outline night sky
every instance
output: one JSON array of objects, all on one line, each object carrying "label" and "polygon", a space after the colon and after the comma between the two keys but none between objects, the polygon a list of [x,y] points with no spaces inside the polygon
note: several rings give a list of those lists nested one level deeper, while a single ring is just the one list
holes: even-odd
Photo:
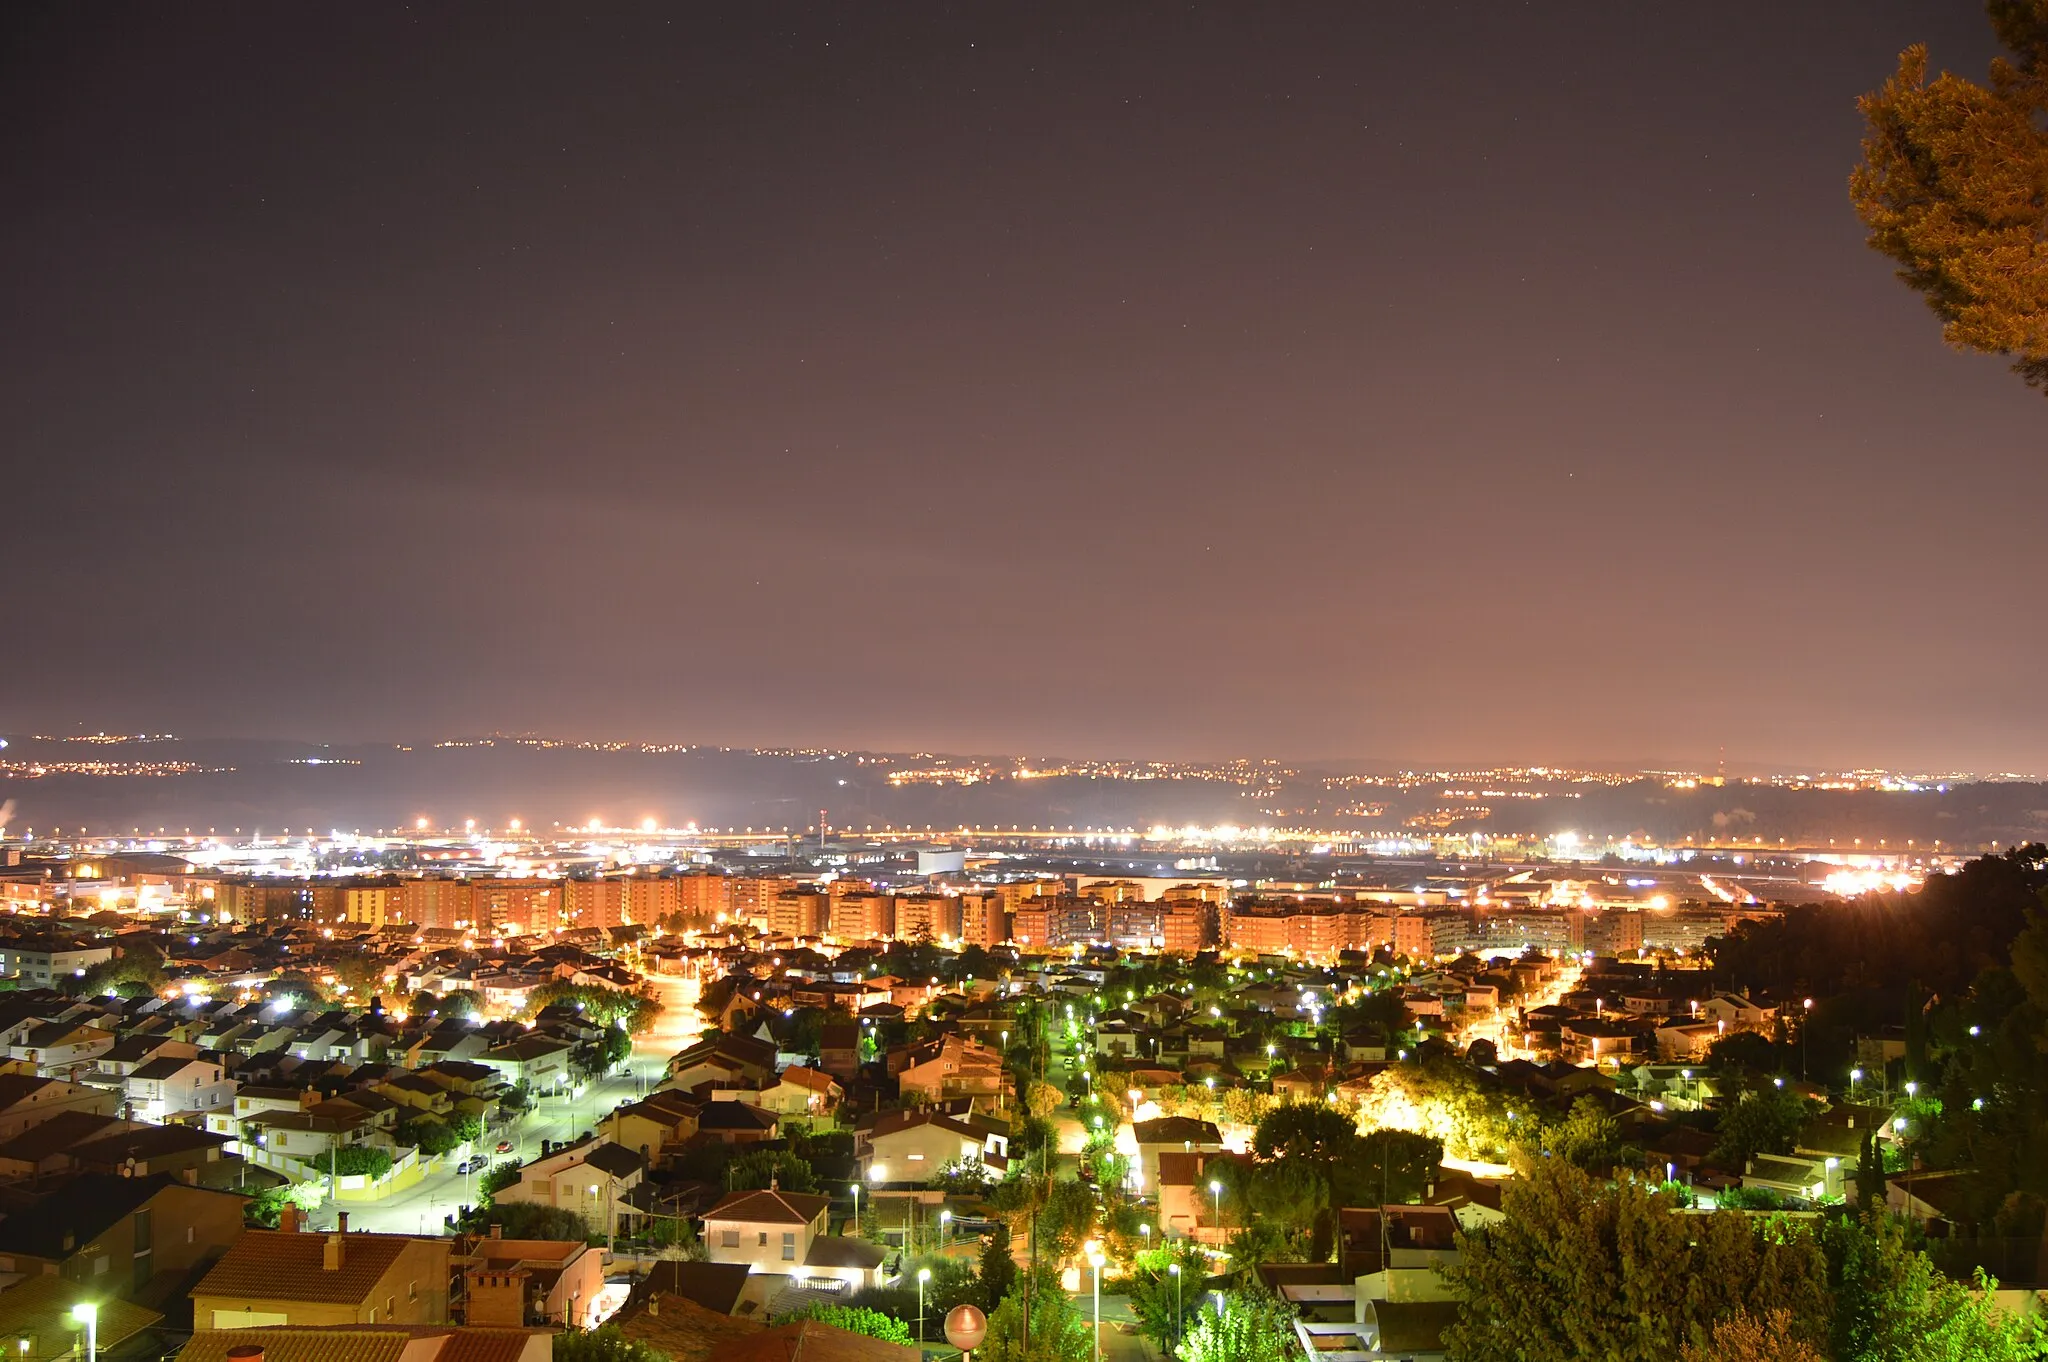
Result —
[{"label": "night sky", "polygon": [[1853,104],[1915,39],[1974,77],[1992,53],[1984,18],[1970,3],[1151,6],[999,6],[5,6],[0,33],[0,409],[10,634],[0,731],[115,729],[368,740],[496,730],[720,742],[1112,755],[1713,764],[2045,768],[2047,406],[1994,359],[1947,353],[1933,317],[1863,242],[1844,189],[1861,130]]}]

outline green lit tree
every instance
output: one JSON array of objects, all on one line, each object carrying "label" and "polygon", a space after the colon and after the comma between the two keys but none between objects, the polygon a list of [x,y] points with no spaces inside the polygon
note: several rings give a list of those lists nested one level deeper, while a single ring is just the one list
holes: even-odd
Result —
[{"label": "green lit tree", "polygon": [[595,1330],[565,1330],[552,1339],[554,1362],[669,1362],[668,1356],[643,1343],[628,1338],[615,1326],[607,1325]]},{"label": "green lit tree", "polygon": [[1200,1311],[1186,1332],[1178,1353],[1183,1362],[1299,1362],[1304,1357],[1293,1326],[1296,1316],[1293,1307],[1261,1288],[1250,1287],[1227,1292],[1220,1302]]},{"label": "green lit tree", "polygon": [[831,1327],[893,1343],[908,1345],[912,1343],[912,1330],[904,1322],[880,1311],[857,1306],[813,1303],[779,1318],[776,1323],[784,1325],[809,1319]]},{"label": "green lit tree", "polygon": [[976,1350],[980,1362],[1085,1362],[1093,1355],[1089,1323],[1073,1307],[1054,1275],[1042,1272],[1039,1280],[1015,1288],[989,1313],[987,1335],[982,1347]]}]

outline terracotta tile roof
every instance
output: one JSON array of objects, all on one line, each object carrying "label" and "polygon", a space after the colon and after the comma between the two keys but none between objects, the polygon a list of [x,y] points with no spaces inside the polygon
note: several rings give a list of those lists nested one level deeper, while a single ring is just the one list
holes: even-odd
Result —
[{"label": "terracotta tile roof", "polygon": [[478,1328],[461,1328],[449,1334],[434,1362],[517,1362],[526,1346],[531,1331],[514,1329]]},{"label": "terracotta tile roof", "polygon": [[225,1362],[229,1348],[256,1344],[264,1349],[264,1362],[397,1362],[412,1344],[426,1340],[438,1344],[432,1362],[517,1362],[532,1335],[552,1330],[442,1325],[346,1325],[338,1326],[275,1326],[196,1333],[178,1356],[178,1362]]},{"label": "terracotta tile roof", "polygon": [[879,1267],[886,1255],[881,1247],[866,1240],[842,1236],[820,1235],[813,1240],[804,1260],[805,1267],[849,1267],[871,1269]]},{"label": "terracotta tile roof", "polygon": [[757,1189],[730,1193],[705,1214],[705,1219],[768,1224],[809,1224],[831,1203],[828,1197]]},{"label": "terracotta tile roof", "polygon": [[793,1066],[781,1072],[780,1080],[822,1093],[828,1092],[837,1085],[837,1080],[830,1075],[802,1066]]},{"label": "terracotta tile roof", "polygon": [[128,1128],[129,1124],[116,1117],[75,1110],[61,1112],[47,1120],[30,1127],[12,1139],[0,1144],[0,1160],[19,1160],[33,1163],[69,1149],[87,1140],[114,1130]]},{"label": "terracotta tile roof", "polygon": [[73,1151],[73,1160],[82,1165],[118,1166],[131,1159],[142,1162],[205,1150],[217,1149],[231,1142],[231,1137],[186,1126],[144,1126],[102,1135],[78,1145]]},{"label": "terracotta tile roof", "polygon": [[616,1178],[625,1178],[643,1170],[647,1164],[639,1154],[610,1141],[605,1141],[587,1153],[584,1158],[584,1165],[595,1168]]},{"label": "terracotta tile roof", "polygon": [[177,1179],[170,1173],[131,1178],[109,1173],[86,1173],[69,1179],[49,1190],[9,1192],[0,1215],[0,1251],[61,1261],[92,1244],[96,1238],[150,1202]]},{"label": "terracotta tile roof", "polygon": [[178,1362],[224,1362],[231,1347],[257,1345],[264,1349],[263,1362],[398,1362],[412,1338],[407,1330],[364,1328],[331,1329],[256,1328],[195,1333],[178,1356]]},{"label": "terracotta tile roof", "polygon": [[675,1362],[707,1362],[716,1355],[723,1362],[732,1349],[762,1332],[762,1322],[743,1319],[712,1310],[685,1296],[658,1291],[620,1311],[613,1321],[627,1338],[649,1345]]},{"label": "terracotta tile roof", "polygon": [[738,1306],[751,1270],[749,1264],[700,1262],[681,1260],[661,1260],[653,1263],[647,1278],[633,1288],[629,1303],[639,1305],[655,1295],[683,1297],[716,1314],[731,1315]]},{"label": "terracotta tile roof", "polygon": [[770,1329],[720,1350],[718,1362],[796,1362],[800,1357],[803,1362],[918,1362],[919,1350],[909,1345],[897,1344],[805,1319],[800,1323]]},{"label": "terracotta tile roof", "polygon": [[699,1128],[703,1131],[772,1131],[779,1123],[779,1118],[775,1113],[738,1101],[714,1101],[708,1104],[699,1118]]},{"label": "terracotta tile roof", "polygon": [[249,1229],[243,1233],[193,1290],[192,1295],[350,1304],[361,1304],[411,1241],[408,1236],[356,1233],[347,1234],[340,1268],[330,1271],[322,1267],[326,1235]]}]

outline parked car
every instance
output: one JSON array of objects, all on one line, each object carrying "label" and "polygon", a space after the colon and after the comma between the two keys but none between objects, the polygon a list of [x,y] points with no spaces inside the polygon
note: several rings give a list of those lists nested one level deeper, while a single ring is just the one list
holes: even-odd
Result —
[{"label": "parked car", "polygon": [[504,1154],[512,1152],[514,1147],[512,1142],[508,1140],[501,1140],[496,1144],[495,1152],[499,1154]]}]

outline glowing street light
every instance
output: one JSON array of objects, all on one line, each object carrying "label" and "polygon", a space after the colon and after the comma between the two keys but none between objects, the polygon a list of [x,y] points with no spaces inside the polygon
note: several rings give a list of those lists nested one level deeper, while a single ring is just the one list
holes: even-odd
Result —
[{"label": "glowing street light", "polygon": [[72,1318],[82,1324],[86,1333],[87,1349],[86,1362],[97,1362],[97,1326],[98,1304],[89,1302],[80,1302],[72,1307],[71,1314]]},{"label": "glowing street light", "polygon": [[1102,1362],[1100,1299],[1101,1270],[1106,1260],[1095,1241],[1090,1241],[1088,1259],[1092,1272],[1093,1314],[1093,1355],[1096,1362]]},{"label": "glowing street light", "polygon": [[1184,1319],[1182,1300],[1182,1269],[1180,1263],[1176,1262],[1169,1265],[1169,1271],[1174,1281],[1176,1300],[1176,1310],[1174,1322],[1175,1349],[1179,1347]]},{"label": "glowing street light", "polygon": [[917,1274],[919,1297],[918,1322],[918,1338],[921,1345],[923,1340],[925,1328],[925,1297],[926,1287],[931,1275],[929,1268],[920,1268]]}]

